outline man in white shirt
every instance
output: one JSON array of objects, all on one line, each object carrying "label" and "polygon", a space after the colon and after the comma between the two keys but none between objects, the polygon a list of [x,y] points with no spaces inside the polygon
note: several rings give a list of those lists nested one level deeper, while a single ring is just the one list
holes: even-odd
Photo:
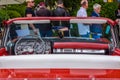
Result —
[{"label": "man in white shirt", "polygon": [[[87,13],[86,9],[88,8],[88,1],[86,0],[82,0],[81,2],[81,6],[77,13],[77,17],[87,17]],[[89,30],[89,25],[79,24],[78,23],[78,27],[79,35],[82,37],[89,37],[90,29]]]}]

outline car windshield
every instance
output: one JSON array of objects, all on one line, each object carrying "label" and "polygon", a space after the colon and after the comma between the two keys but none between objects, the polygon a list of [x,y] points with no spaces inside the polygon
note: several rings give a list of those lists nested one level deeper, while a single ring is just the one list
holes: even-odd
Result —
[{"label": "car windshield", "polygon": [[[4,45],[7,46],[8,51],[9,49],[10,54],[14,54],[18,55],[25,54],[46,54],[50,53],[51,54],[58,53],[62,54],[63,53],[67,53],[71,54],[72,53],[81,53],[90,54],[88,53],[97,54],[101,53],[104,54],[109,54],[108,48],[109,50],[109,44],[115,45],[116,44],[114,40],[115,40],[115,37],[113,31],[113,27],[111,24],[110,25],[106,19],[69,19],[65,20],[61,18],[56,20],[56,17],[55,19],[51,18],[52,19],[30,19],[32,20],[26,19],[14,20],[7,28],[6,35],[4,43]],[[34,29],[33,27],[34,25]]]},{"label": "car windshield", "polygon": [[[84,40],[103,42],[111,43],[110,42],[112,41],[112,37],[110,29],[111,28],[109,24],[105,23],[102,23],[98,21],[97,23],[89,23],[91,22],[83,23],[79,23],[75,20],[67,21],[53,21],[45,20],[47,21],[43,20],[45,21],[32,21],[32,23],[35,27],[37,32],[37,35],[39,35],[40,37],[53,38],[64,38],[62,39],[67,38],[74,38]],[[29,35],[36,35],[34,32],[34,30],[29,26],[31,25],[29,21],[23,22],[25,21],[15,21],[14,23],[10,25],[10,32],[9,30],[10,38],[13,39],[17,37],[15,36],[20,37],[21,37]],[[48,34],[52,34],[48,36],[42,36],[44,35],[40,33],[43,32],[47,32],[48,29],[48,33]],[[85,32],[87,33],[85,35],[81,35]],[[50,33],[49,31],[50,29],[51,31]]]}]

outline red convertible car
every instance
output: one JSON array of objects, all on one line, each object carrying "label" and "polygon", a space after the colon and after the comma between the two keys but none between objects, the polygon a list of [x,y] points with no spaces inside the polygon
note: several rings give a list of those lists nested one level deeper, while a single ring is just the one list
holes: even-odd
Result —
[{"label": "red convertible car", "polygon": [[[118,28],[115,23],[115,22],[110,19],[106,18],[95,18],[87,17],[89,18],[67,17],[33,17],[29,18],[23,17],[25,18],[17,18],[9,20],[6,23],[3,30],[3,37],[1,41],[0,54],[0,80],[120,80],[120,56]],[[41,27],[46,27],[40,25],[47,25],[51,26],[52,34],[53,35],[48,37],[46,36],[42,37],[41,34]],[[87,36],[81,36],[80,32],[81,32],[87,29],[80,31],[80,27],[84,27],[82,28],[88,27],[88,31]],[[36,29],[37,34],[33,32],[36,32],[32,29],[31,29],[30,25],[34,25]],[[101,28],[101,33],[97,32],[93,32],[95,31],[100,31]]]}]

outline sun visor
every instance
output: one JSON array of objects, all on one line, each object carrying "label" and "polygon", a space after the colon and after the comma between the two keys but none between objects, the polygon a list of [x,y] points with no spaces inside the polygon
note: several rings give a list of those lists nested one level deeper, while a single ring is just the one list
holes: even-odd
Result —
[{"label": "sun visor", "polygon": [[78,23],[91,24],[102,24],[107,23],[107,20],[97,19],[70,19],[70,23]]},{"label": "sun visor", "polygon": [[26,24],[37,23],[35,24],[40,23],[50,23],[50,20],[17,20],[19,21],[15,21],[12,23],[19,24]]}]

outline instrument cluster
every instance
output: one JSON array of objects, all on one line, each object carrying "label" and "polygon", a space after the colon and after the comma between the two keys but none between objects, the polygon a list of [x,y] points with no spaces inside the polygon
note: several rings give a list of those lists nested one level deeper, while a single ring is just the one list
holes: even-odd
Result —
[{"label": "instrument cluster", "polygon": [[44,40],[43,42],[38,40],[37,41],[35,40],[23,40],[18,43],[17,44],[15,48],[15,53],[16,55],[29,54],[47,54],[51,53],[51,46],[50,41],[48,41]]}]

